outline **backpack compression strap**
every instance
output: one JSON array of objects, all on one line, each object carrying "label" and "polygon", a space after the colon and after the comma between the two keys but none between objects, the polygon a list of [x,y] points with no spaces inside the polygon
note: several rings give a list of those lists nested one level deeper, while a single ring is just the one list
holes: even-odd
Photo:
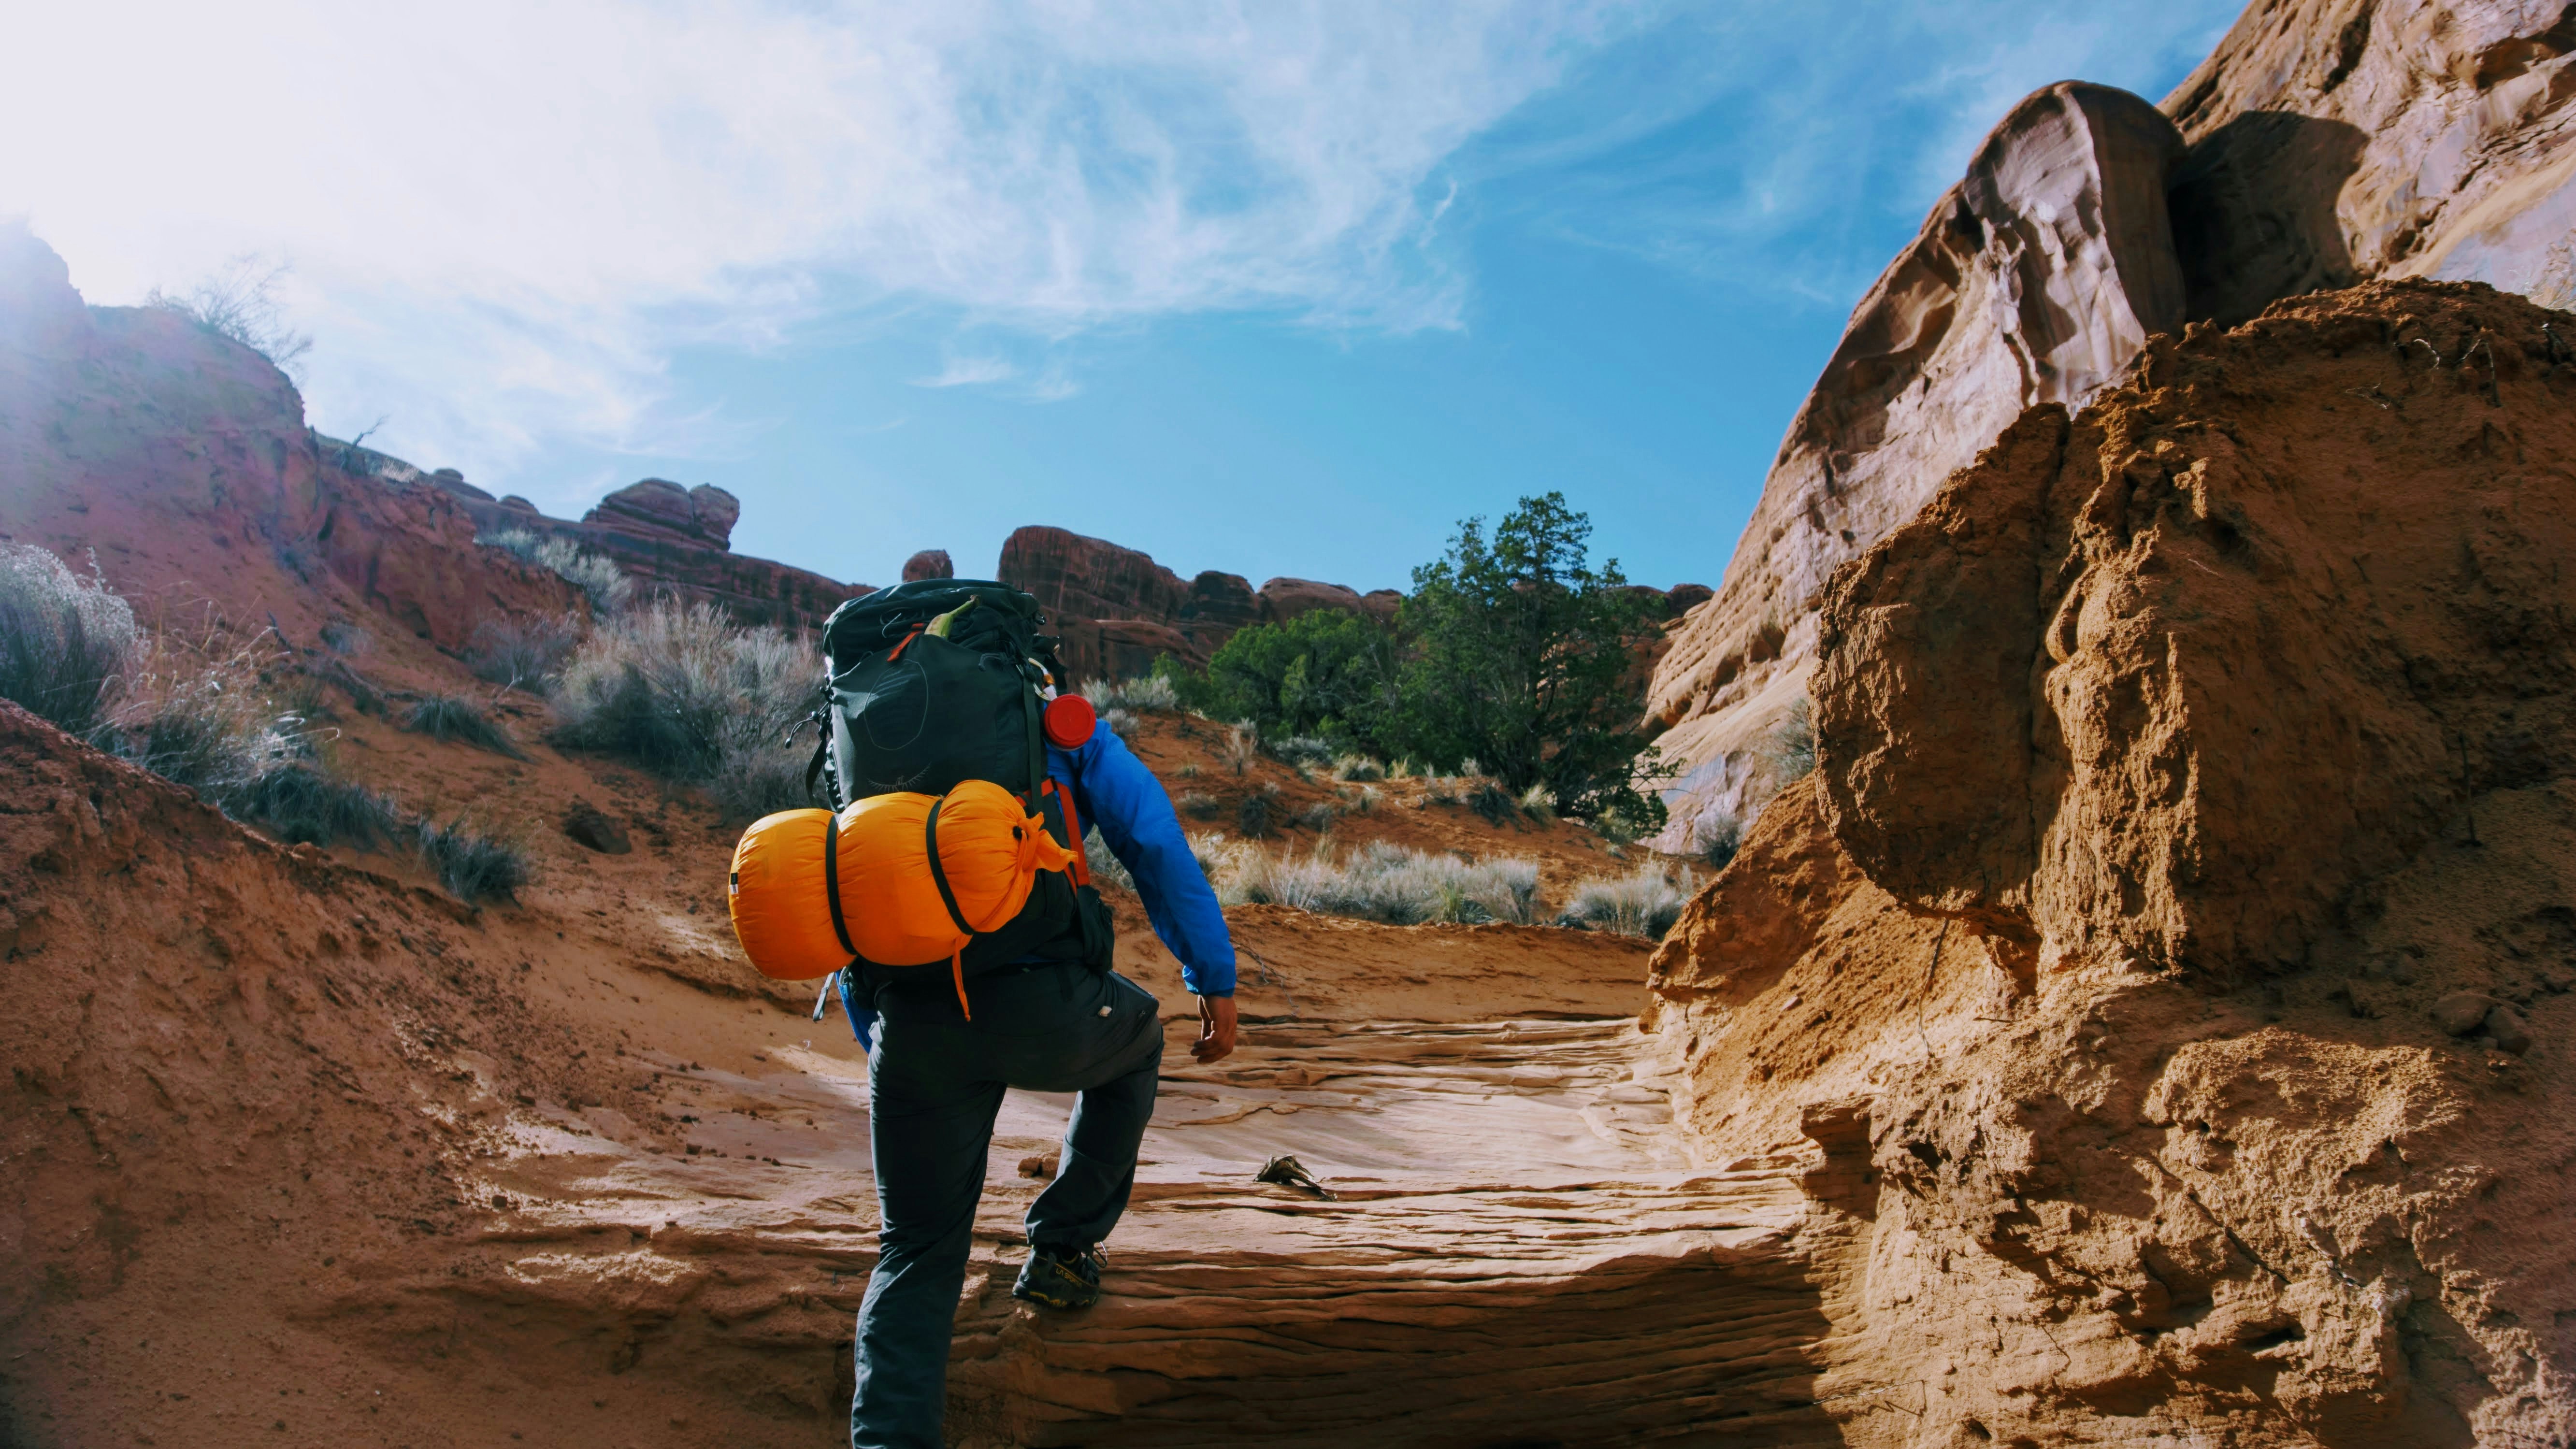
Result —
[{"label": "backpack compression strap", "polygon": [[825,884],[830,917],[839,943],[855,962],[858,956],[847,930],[838,886],[837,847],[839,832],[837,814],[833,814],[827,826],[827,841],[824,865]]},{"label": "backpack compression strap", "polygon": [[[926,842],[929,868],[943,904],[956,928],[970,937],[978,934],[962,913],[944,869],[937,841],[937,822],[945,801],[944,796],[932,803],[926,819]],[[971,1022],[971,1009],[968,1005],[962,974],[962,946],[952,956],[952,975],[962,1014]]]}]

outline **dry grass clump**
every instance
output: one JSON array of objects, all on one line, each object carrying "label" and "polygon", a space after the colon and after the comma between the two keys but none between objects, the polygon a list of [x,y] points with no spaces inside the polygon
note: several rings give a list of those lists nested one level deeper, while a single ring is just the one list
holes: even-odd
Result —
[{"label": "dry grass clump", "polygon": [[1230,726],[1226,737],[1217,744],[1216,752],[1221,760],[1238,776],[1244,775],[1259,749],[1258,729],[1252,721],[1240,721]]},{"label": "dry grass clump", "polygon": [[1193,848],[1226,904],[1279,904],[1306,911],[1396,924],[1509,922],[1527,924],[1537,919],[1538,864],[1527,857],[1505,857],[1474,861],[1376,841],[1345,854],[1327,840],[1303,857],[1280,856],[1250,842],[1227,842],[1222,835],[1193,836]]},{"label": "dry grass clump", "polygon": [[1368,756],[1356,753],[1347,753],[1337,757],[1332,763],[1332,773],[1345,783],[1364,783],[1387,779],[1387,768],[1380,762]]},{"label": "dry grass clump", "polygon": [[1178,694],[1172,679],[1161,675],[1145,675],[1099,686],[1090,698],[1105,713],[1117,710],[1171,712],[1181,708]]},{"label": "dry grass clump", "polygon": [[1099,717],[1121,740],[1133,740],[1139,727],[1139,720],[1134,712],[1125,708],[1110,708],[1101,712]]},{"label": "dry grass clump", "polygon": [[666,596],[602,622],[579,646],[551,689],[558,744],[621,756],[671,780],[715,786],[729,815],[803,804],[803,760],[783,744],[788,732],[809,713],[821,674],[815,654],[773,627],[741,627],[712,604],[685,605]]},{"label": "dry grass clump", "polygon": [[1576,888],[1559,923],[1650,939],[1659,939],[1671,929],[1698,882],[1687,866],[1675,871],[1659,863],[1647,862],[1627,876],[1586,882]]},{"label": "dry grass clump", "polygon": [[460,741],[516,759],[524,757],[506,731],[472,700],[454,695],[431,695],[420,700],[405,713],[402,728],[443,741]]},{"label": "dry grass clump", "polygon": [[1216,797],[1203,791],[1188,790],[1181,793],[1176,802],[1181,813],[1196,819],[1214,819],[1222,813],[1222,804]]},{"label": "dry grass clump", "polygon": [[555,536],[541,537],[525,529],[511,529],[478,538],[476,542],[501,549],[551,572],[582,590],[589,600],[595,615],[622,613],[634,599],[635,582],[604,557]]},{"label": "dry grass clump", "polygon": [[1274,758],[1286,764],[1306,770],[1330,765],[1336,759],[1336,751],[1329,741],[1314,736],[1289,736],[1265,742],[1264,748]]},{"label": "dry grass clump", "polygon": [[141,634],[130,605],[108,588],[95,569],[84,579],[48,550],[30,545],[0,544],[0,694],[73,734],[91,738],[106,723],[118,684],[138,646]]},{"label": "dry grass clump", "polygon": [[522,845],[504,836],[482,831],[459,819],[443,825],[422,818],[415,827],[416,850],[423,864],[433,871],[450,893],[471,904],[491,900],[515,900],[516,892],[528,883],[532,870]]},{"label": "dry grass clump", "polygon": [[468,645],[468,663],[477,677],[505,688],[539,688],[568,661],[579,641],[580,629],[577,619],[541,617],[533,619],[488,619],[478,624]]}]

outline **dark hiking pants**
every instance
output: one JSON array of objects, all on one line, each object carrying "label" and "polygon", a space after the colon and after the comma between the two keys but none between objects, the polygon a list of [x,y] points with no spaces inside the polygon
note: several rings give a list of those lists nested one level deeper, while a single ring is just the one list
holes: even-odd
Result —
[{"label": "dark hiking pants", "polygon": [[1058,1174],[1025,1215],[1030,1242],[1081,1248],[1105,1240],[1129,1201],[1141,1139],[1154,1105],[1163,1040],[1155,997],[1121,976],[1071,964],[1033,967],[976,978],[966,984],[973,1020],[965,1020],[943,977],[936,992],[912,985],[877,992],[881,1036],[870,1060],[872,1156],[881,1209],[880,1251],[858,1319],[852,1449],[941,1449],[947,1361],[995,1120],[1006,1089],[1080,1093],[1065,1136]]}]

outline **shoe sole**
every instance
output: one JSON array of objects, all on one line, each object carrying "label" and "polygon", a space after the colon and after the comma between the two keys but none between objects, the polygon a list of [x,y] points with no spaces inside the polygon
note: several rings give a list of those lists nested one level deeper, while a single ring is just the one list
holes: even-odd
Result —
[{"label": "shoe sole", "polygon": [[1052,1296],[1043,1291],[1015,1285],[1011,1296],[1018,1300],[1030,1302],[1040,1306],[1061,1311],[1076,1311],[1095,1306],[1100,1296],[1096,1293],[1080,1299]]}]

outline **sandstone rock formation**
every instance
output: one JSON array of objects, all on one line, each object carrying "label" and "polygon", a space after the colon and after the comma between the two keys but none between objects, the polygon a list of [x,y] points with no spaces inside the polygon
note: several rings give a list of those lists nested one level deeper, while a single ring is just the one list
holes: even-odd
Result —
[{"label": "sandstone rock formation", "polygon": [[925,549],[915,553],[904,564],[901,577],[904,582],[931,579],[946,579],[954,577],[954,567],[947,550]]},{"label": "sandstone rock formation", "polygon": [[522,496],[497,499],[447,470],[425,474],[406,461],[369,449],[324,438],[323,450],[350,471],[398,484],[421,485],[456,497],[480,533],[491,534],[514,530],[559,537],[610,559],[648,590],[668,590],[685,599],[715,602],[745,622],[775,624],[791,629],[816,628],[841,601],[871,591],[871,585],[842,583],[794,566],[732,553],[728,543],[741,506],[729,491],[705,483],[692,488],[650,477],[608,494],[578,522],[546,517]]},{"label": "sandstone rock formation", "polygon": [[2561,309],[2576,302],[2576,60],[2576,14],[2548,0],[2255,0],[2210,57],[2163,103],[2192,144],[2171,203],[2192,296],[2188,315],[2233,324],[2279,297],[2379,276],[2481,280]]},{"label": "sandstone rock formation", "polygon": [[2160,1442],[2358,1446],[2555,1443],[2576,1429],[2576,1349],[2557,1316],[2576,1296],[2575,1134],[2559,1109],[2576,1086],[2576,730],[2576,576],[2576,355],[2553,337],[2570,319],[2475,285],[2392,282],[2280,304],[2241,330],[2156,341],[2134,379],[2076,416],[2034,408],[1925,510],[1835,577],[1824,606],[1815,693],[1820,768],[1778,801],[1654,959],[1658,1038],[1681,1073],[1680,1113],[1710,1158],[1803,1146],[1836,1348],[1818,1388],[1854,1444]]},{"label": "sandstone rock formation", "polygon": [[1758,780],[1760,746],[1798,695],[1814,649],[1813,600],[1833,569],[1915,514],[1943,480],[2030,404],[2079,404],[2115,377],[2150,334],[2179,328],[2185,295],[2165,210],[2164,184],[2183,147],[2173,124],[2144,100],[2107,87],[2066,82],[2025,98],[1989,135],[1964,180],[1936,204],[1919,235],[1863,299],[1819,382],[1791,425],[1717,597],[1693,609],[1654,674],[1648,710],[1668,727],[1663,752],[1691,768],[1676,806],[1676,840],[1702,815],[1743,811]]},{"label": "sandstone rock formation", "polygon": [[[1657,671],[1650,710],[1673,728],[1664,750],[1689,766],[1669,843],[1680,844],[1695,817],[1742,813],[1764,789],[1761,744],[1800,693],[1822,581],[1834,567],[1907,518],[2022,405],[2054,400],[2076,405],[2134,357],[2144,331],[2172,330],[2185,320],[2243,321],[2276,299],[2381,276],[2481,280],[2564,308],[2576,294],[2576,21],[2553,0],[2255,0],[2210,58],[2163,103],[2187,145],[2178,162],[2133,98],[2107,106],[2096,87],[2082,109],[2095,136],[2109,110],[2124,114],[2128,144],[2073,148],[2052,139],[2050,116],[2065,120],[2070,87],[2054,87],[2015,108],[1970,173],[1856,311],[1844,340],[1790,431],[1716,602],[1695,611]],[[1935,238],[1972,214],[1990,228],[1998,214],[1982,194],[2029,226],[2059,225],[2061,253],[2010,244],[1961,271],[1978,233],[1943,246]],[[2062,354],[2082,359],[2050,380],[2024,362],[2030,344],[2009,328],[1979,329],[1989,295],[2004,316],[2023,308]],[[2048,186],[2086,177],[2105,205],[2066,212]],[[2145,193],[2163,186],[2170,241]],[[1997,185],[1978,178],[1999,160],[2009,174]],[[2016,400],[2002,383],[2017,372],[2028,378]],[[2034,312],[2039,297],[2077,299]]]},{"label": "sandstone rock formation", "polygon": [[1147,671],[1165,653],[1191,665],[1204,665],[1234,632],[1257,623],[1280,622],[1312,608],[1337,607],[1392,616],[1391,590],[1363,596],[1347,588],[1291,579],[1272,579],[1257,594],[1242,576],[1207,570],[1186,582],[1141,552],[1054,527],[1018,528],[1005,542],[995,576],[1035,594],[1054,616],[1066,666],[1078,679],[1123,678]]},{"label": "sandstone rock formation", "polygon": [[348,469],[303,426],[301,402],[287,378],[257,352],[162,308],[86,308],[59,257],[20,226],[0,227],[0,484],[7,489],[0,538],[46,545],[79,563],[93,557],[111,583],[146,602],[147,613],[176,616],[221,599],[242,624],[274,619],[290,642],[312,643],[323,621],[354,606],[373,609],[440,647],[462,647],[480,619],[508,611],[564,610],[572,597],[561,581],[494,551],[475,549],[465,500],[430,483],[392,488]]}]

